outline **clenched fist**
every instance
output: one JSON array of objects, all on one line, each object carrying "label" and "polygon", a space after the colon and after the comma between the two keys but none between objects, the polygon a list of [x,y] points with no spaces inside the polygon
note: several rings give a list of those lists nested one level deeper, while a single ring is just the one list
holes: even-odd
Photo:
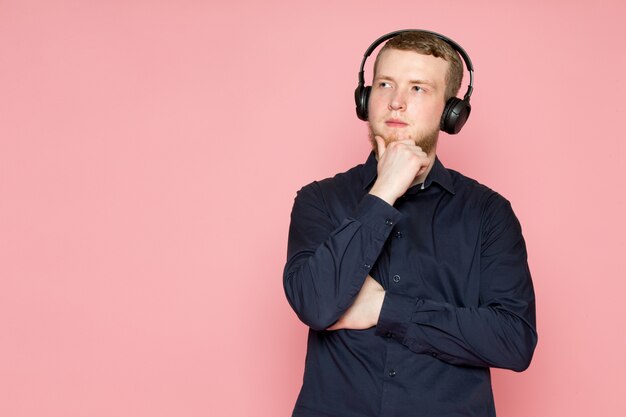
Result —
[{"label": "clenched fist", "polygon": [[379,136],[375,136],[378,152],[378,177],[369,193],[375,195],[391,205],[412,186],[418,177],[426,172],[429,168],[431,161],[427,154],[411,139],[401,138],[386,145],[384,139]]}]

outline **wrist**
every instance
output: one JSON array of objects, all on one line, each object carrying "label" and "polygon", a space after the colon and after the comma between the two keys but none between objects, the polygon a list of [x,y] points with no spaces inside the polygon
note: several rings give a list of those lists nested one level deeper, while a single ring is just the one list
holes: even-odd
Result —
[{"label": "wrist", "polygon": [[392,193],[391,193],[387,191],[387,193],[382,187],[378,187],[376,183],[375,183],[371,190],[370,189],[369,194],[373,195],[381,199],[386,202],[390,205],[393,206],[398,197]]}]

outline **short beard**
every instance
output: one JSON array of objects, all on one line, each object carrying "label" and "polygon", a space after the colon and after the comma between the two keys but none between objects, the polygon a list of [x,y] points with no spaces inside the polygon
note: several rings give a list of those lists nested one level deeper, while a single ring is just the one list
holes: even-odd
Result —
[{"label": "short beard", "polygon": [[[438,139],[439,133],[439,128],[430,132],[422,133],[419,137],[414,140],[416,145],[420,147],[426,154],[431,155],[431,153],[436,147]],[[386,137],[381,134],[378,134],[374,132],[370,123],[368,123],[369,137],[372,147],[372,148],[378,158],[378,148],[377,144],[375,140],[375,136],[379,136],[383,138],[387,147],[391,142],[398,140],[398,134],[393,134]]]}]

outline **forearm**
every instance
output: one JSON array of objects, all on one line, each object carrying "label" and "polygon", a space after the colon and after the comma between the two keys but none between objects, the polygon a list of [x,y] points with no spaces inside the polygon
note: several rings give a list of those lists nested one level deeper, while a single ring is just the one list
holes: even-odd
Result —
[{"label": "forearm", "polygon": [[417,354],[430,354],[450,364],[504,368],[521,371],[527,368],[531,360],[537,340],[534,316],[534,302],[529,303],[519,302],[513,309],[505,306],[457,307],[445,303],[422,299],[417,300],[398,294],[388,294],[387,292],[376,331],[380,336],[389,335]]},{"label": "forearm", "polygon": [[294,205],[289,237],[288,258],[284,273],[284,288],[288,301],[301,320],[313,329],[322,330],[332,325],[353,302],[381,251],[400,213],[377,197],[366,195],[358,206],[353,216],[349,216],[337,227],[329,223],[314,195],[308,193],[299,196]]}]

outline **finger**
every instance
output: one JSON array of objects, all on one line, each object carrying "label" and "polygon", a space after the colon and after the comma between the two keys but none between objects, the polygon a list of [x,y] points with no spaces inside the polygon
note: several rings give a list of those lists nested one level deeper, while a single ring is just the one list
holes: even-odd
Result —
[{"label": "finger", "polygon": [[422,152],[422,148],[418,145],[411,139],[407,139],[407,140],[400,141],[397,143],[401,143],[406,145],[411,149],[414,151],[421,152]]},{"label": "finger", "polygon": [[412,143],[411,144],[407,144],[407,145],[417,156],[427,158],[428,156],[428,154],[427,153],[423,151],[421,147]]},{"label": "finger", "polygon": [[383,155],[386,149],[386,147],[385,142],[383,138],[379,136],[375,136],[375,140],[377,145],[378,155],[379,159]]}]

